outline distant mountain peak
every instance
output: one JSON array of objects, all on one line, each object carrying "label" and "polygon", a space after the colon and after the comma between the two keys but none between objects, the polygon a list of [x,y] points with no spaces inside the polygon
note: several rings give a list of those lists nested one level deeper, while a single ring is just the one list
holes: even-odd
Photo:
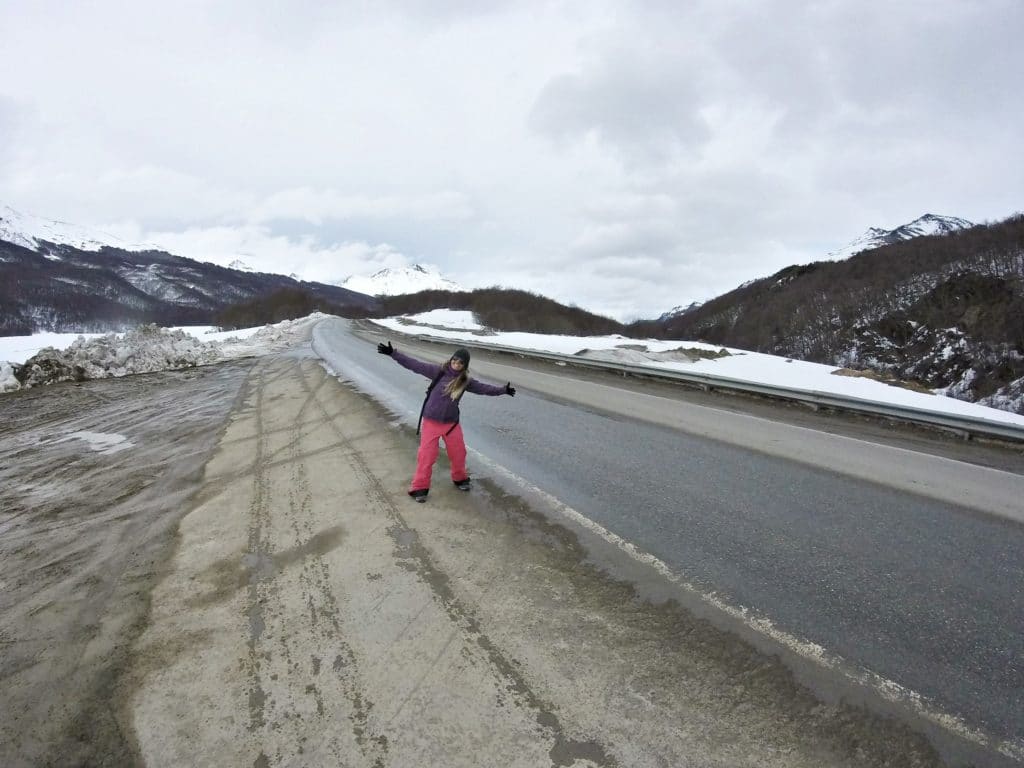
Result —
[{"label": "distant mountain peak", "polygon": [[256,270],[245,262],[240,259],[236,259],[228,265],[228,268],[233,270],[251,273],[254,273]]},{"label": "distant mountain peak", "polygon": [[68,245],[83,251],[100,251],[104,246],[129,251],[141,251],[156,250],[157,246],[141,244],[130,244],[112,235],[89,228],[66,222],[45,219],[31,214],[20,212],[4,204],[0,209],[0,240],[10,242],[33,251],[39,252],[43,242],[61,245]]},{"label": "distant mountain peak", "polygon": [[886,230],[876,227],[869,227],[865,233],[847,245],[828,254],[827,259],[835,261],[844,260],[860,252],[923,236],[948,234],[959,230],[974,227],[973,223],[961,218],[926,213],[913,221],[891,230]]},{"label": "distant mountain peak", "polygon": [[428,290],[462,291],[466,290],[456,282],[442,276],[437,269],[429,265],[414,264],[407,267],[381,269],[369,276],[352,276],[337,284],[344,288],[371,296],[408,294]]},{"label": "distant mountain peak", "polygon": [[659,322],[663,322],[673,318],[679,317],[689,312],[694,311],[705,303],[701,301],[694,301],[686,305],[679,305],[663,313],[658,319]]}]

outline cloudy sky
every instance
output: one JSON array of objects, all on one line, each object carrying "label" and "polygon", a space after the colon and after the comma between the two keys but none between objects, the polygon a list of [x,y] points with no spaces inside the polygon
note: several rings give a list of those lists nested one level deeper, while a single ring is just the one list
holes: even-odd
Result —
[{"label": "cloudy sky", "polygon": [[499,284],[527,289],[619,318],[651,317],[679,304],[704,300],[790,264],[816,260],[874,226],[892,228],[928,212],[993,222],[1024,209],[1024,99],[1019,98],[1024,64],[1024,4],[1018,0],[828,1],[473,2],[462,0],[380,2],[69,0],[0,0],[0,202],[24,212],[99,228],[134,242],[154,242],[178,254],[225,264],[240,257],[256,268],[326,281],[416,262],[429,263],[468,287]]}]

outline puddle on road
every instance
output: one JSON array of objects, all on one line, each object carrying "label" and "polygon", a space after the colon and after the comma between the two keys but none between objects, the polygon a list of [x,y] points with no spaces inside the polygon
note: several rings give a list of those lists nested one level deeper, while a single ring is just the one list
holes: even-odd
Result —
[{"label": "puddle on road", "polygon": [[63,442],[79,440],[85,443],[90,450],[107,455],[116,453],[134,447],[135,444],[123,435],[114,433],[105,433],[89,431],[77,431],[55,442]]}]

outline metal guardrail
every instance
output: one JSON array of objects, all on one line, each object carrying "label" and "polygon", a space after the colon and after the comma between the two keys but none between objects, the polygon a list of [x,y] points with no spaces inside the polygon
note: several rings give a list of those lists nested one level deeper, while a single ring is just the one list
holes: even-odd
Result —
[{"label": "metal guardrail", "polygon": [[[910,423],[926,425],[952,431],[966,438],[973,436],[992,438],[1017,443],[1024,443],[1024,427],[983,418],[937,412],[919,408],[869,400],[813,390],[801,390],[751,382],[703,373],[694,373],[582,358],[577,356],[480,343],[474,344],[464,339],[456,339],[398,332],[397,333],[428,342],[450,345],[454,342],[472,348],[536,359],[548,360],[578,367],[597,369],[639,377],[675,381],[708,390],[720,390],[752,394],[838,410],[885,417]],[[382,331],[393,331],[380,326],[375,326]]]}]

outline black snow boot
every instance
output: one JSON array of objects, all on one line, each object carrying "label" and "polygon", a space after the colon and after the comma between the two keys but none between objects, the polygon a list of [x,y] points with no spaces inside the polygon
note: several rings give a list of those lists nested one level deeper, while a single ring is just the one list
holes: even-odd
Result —
[{"label": "black snow boot", "polygon": [[408,494],[412,499],[419,503],[425,503],[427,499],[428,491],[427,489],[410,490]]},{"label": "black snow boot", "polygon": [[467,478],[459,481],[452,481],[456,488],[462,491],[467,491],[471,490],[471,480]]}]

